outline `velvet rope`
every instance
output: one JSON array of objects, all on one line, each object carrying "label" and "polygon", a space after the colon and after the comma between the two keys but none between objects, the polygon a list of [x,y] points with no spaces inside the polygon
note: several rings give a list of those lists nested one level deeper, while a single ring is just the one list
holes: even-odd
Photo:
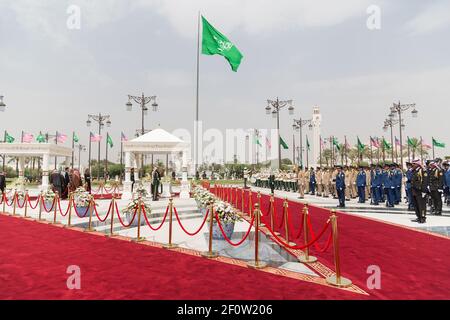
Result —
[{"label": "velvet rope", "polygon": [[318,236],[305,245],[301,246],[296,246],[298,245],[292,246],[290,245],[285,243],[283,239],[279,238],[276,234],[274,234],[272,230],[268,229],[276,241],[277,242],[281,245],[285,247],[290,249],[294,249],[301,250],[311,246],[312,245],[321,238],[321,237],[330,225],[330,221],[328,220],[321,231]]},{"label": "velvet rope", "polygon": [[36,209],[39,204],[41,197],[41,195],[39,195],[37,199],[36,204],[34,207],[32,206],[31,201],[29,195],[27,195],[27,197],[28,203],[30,207],[32,210]]},{"label": "velvet rope", "polygon": [[94,202],[93,206],[94,209],[93,210],[97,218],[100,222],[105,222],[109,215],[112,209],[112,202],[111,200],[108,211],[105,217],[103,218],[105,219],[100,218],[99,214],[98,213],[97,209]]},{"label": "velvet rope", "polygon": [[15,200],[16,194],[15,193],[11,199],[11,201],[9,205],[7,198],[5,199],[6,201],[6,205],[8,206],[12,206]]},{"label": "velvet rope", "polygon": [[22,205],[21,207],[19,200],[20,202],[18,194],[16,194],[16,199],[17,197],[16,201],[17,207],[21,209],[24,208],[26,201],[26,195],[24,198],[22,204]]},{"label": "velvet rope", "polygon": [[167,207],[164,216],[162,220],[162,221],[158,227],[154,228],[152,226],[149,222],[147,216],[145,209],[145,206],[142,206],[142,210],[144,217],[145,220],[147,224],[150,228],[150,229],[154,231],[158,231],[163,225],[164,224],[168,213],[169,207],[168,205]]},{"label": "velvet rope", "polygon": [[206,222],[207,218],[208,218],[208,214],[209,210],[208,209],[207,214],[205,214],[203,221],[200,226],[196,231],[192,233],[186,230],[184,226],[182,224],[177,212],[176,207],[173,207],[173,208],[175,215],[176,218],[180,226],[184,232],[190,236],[193,236],[199,233],[203,227]]},{"label": "velvet rope", "polygon": [[73,199],[73,204],[74,210],[76,214],[79,218],[83,218],[88,216],[87,215],[89,212],[89,207],[90,206],[86,207],[86,212],[85,210],[84,214],[80,214],[78,210],[74,200]]},{"label": "velvet rope", "polygon": [[71,202],[72,201],[69,201],[66,211],[64,214],[62,212],[60,198],[58,198],[58,208],[60,213],[62,217],[65,217],[68,213],[70,208]]},{"label": "velvet rope", "polygon": [[48,211],[47,208],[45,204],[45,201],[42,201],[42,205],[45,212],[46,211],[48,213],[50,213],[53,209],[55,205],[55,203],[56,197],[53,198],[53,199],[51,208]]},{"label": "velvet rope", "polygon": [[134,220],[137,214],[138,207],[137,205],[134,211],[133,216],[129,224],[128,225],[123,223],[123,221],[120,215],[120,212],[117,205],[117,201],[115,204],[115,206],[116,212],[118,216],[120,222],[122,226],[126,228],[130,227]]},{"label": "velvet rope", "polygon": [[215,218],[223,235],[225,240],[231,245],[236,247],[240,245],[246,240],[250,233],[252,227],[254,223],[255,217],[256,216],[253,216],[248,230],[244,236],[239,242],[235,243],[232,242],[231,239],[229,239],[224,231],[217,213],[215,214]]},{"label": "velvet rope", "polygon": [[[317,251],[321,253],[327,251],[331,243],[332,237],[332,232],[330,232],[329,236],[326,242],[324,247],[322,248],[317,244],[319,243],[314,243],[314,246]],[[315,238],[315,236],[311,223],[309,215],[307,221],[309,230],[312,237]]]}]

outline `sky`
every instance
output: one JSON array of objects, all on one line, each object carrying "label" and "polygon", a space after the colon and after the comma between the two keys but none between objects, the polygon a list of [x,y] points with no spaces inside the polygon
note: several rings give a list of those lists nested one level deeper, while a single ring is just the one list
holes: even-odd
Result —
[{"label": "sky", "polygon": [[[322,114],[322,136],[335,135],[342,141],[346,135],[351,144],[355,144],[357,135],[367,143],[370,136],[390,136],[381,129],[392,102],[417,103],[418,119],[405,112],[405,136],[422,137],[429,144],[432,136],[446,143],[447,149],[436,149],[438,156],[449,155],[450,47],[450,1],[398,0],[394,1],[354,0],[339,1],[235,0],[220,1],[206,0],[179,1],[171,0],[0,0],[0,92],[7,106],[0,119],[0,128],[19,138],[22,130],[35,134],[41,131],[70,133],[75,131],[84,145],[88,143],[89,130],[86,126],[87,114],[111,114],[112,126],[108,130],[115,143],[112,160],[118,160],[120,131],[131,137],[140,126],[140,113],[135,105],[133,112],[126,112],[127,95],[157,95],[158,112],[150,112],[145,119],[146,128],[151,129],[160,126],[169,131],[182,127],[192,131],[195,114],[197,17],[199,11],[243,53],[244,58],[238,72],[232,72],[224,58],[217,56],[200,56],[200,116],[204,128],[274,128],[275,122],[264,110],[267,99],[292,99],[295,107],[294,117],[284,109],[281,114],[281,134],[289,143],[292,138],[292,118],[310,118],[313,106],[319,106]],[[73,11],[74,5],[80,12],[79,28],[73,28]],[[292,151],[283,151],[283,157],[291,157]]]}]

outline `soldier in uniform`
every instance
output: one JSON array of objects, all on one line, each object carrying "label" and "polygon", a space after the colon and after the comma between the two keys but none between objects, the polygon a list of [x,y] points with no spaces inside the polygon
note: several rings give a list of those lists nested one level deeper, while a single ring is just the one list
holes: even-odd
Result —
[{"label": "soldier in uniform", "polygon": [[433,213],[436,215],[442,215],[442,196],[444,184],[444,179],[443,172],[437,163],[433,161],[430,164],[429,181],[428,179],[429,187],[428,185],[430,194],[433,204]]},{"label": "soldier in uniform", "polygon": [[365,170],[366,176],[366,186],[365,191],[366,199],[372,198],[371,197],[371,178],[370,171],[369,167],[365,167],[364,172]]},{"label": "soldier in uniform", "polygon": [[421,160],[414,160],[412,163],[413,169],[413,173],[411,181],[411,190],[417,219],[413,220],[413,222],[424,223],[426,222],[426,196],[428,180],[428,176],[427,172],[422,167]]},{"label": "soldier in uniform", "polygon": [[394,204],[398,205],[401,201],[401,192],[403,180],[403,172],[400,167],[399,165],[394,163],[394,184],[395,190],[394,188],[395,199]]},{"label": "soldier in uniform", "polygon": [[351,176],[351,172],[350,174],[349,169],[346,165],[344,168],[345,184],[346,186],[345,191],[345,195],[346,201],[349,201],[351,196],[350,194],[351,192],[351,180],[350,182]]},{"label": "soldier in uniform", "polygon": [[366,172],[365,172],[363,167],[361,166],[356,178],[356,183],[358,190],[358,194],[359,200],[358,198],[358,203],[365,203],[366,195],[366,185],[367,181]]},{"label": "soldier in uniform", "polygon": [[268,177],[268,183],[269,187],[271,190],[271,194],[274,194],[275,186],[275,176],[272,170],[271,168],[270,173]]},{"label": "soldier in uniform", "polygon": [[450,206],[450,163],[447,161],[443,163],[444,173],[444,195],[445,201],[447,206]]},{"label": "soldier in uniform", "polygon": [[303,199],[304,197],[304,172],[302,167],[300,165],[297,175],[297,179],[298,191],[299,195],[298,197],[299,199]]},{"label": "soldier in uniform", "polygon": [[325,168],[321,171],[323,171],[322,179],[323,187],[323,197],[329,197],[330,187],[331,179],[330,174],[330,170],[327,168]]},{"label": "soldier in uniform", "polygon": [[322,196],[323,192],[323,177],[322,172],[320,168],[321,167],[317,167],[316,169],[316,173],[315,174],[317,187],[316,194],[318,196]]},{"label": "soldier in uniform", "polygon": [[414,202],[412,196],[411,186],[411,182],[413,174],[413,170],[412,165],[410,162],[406,162],[407,170],[405,175],[406,175],[405,191],[408,203],[408,211],[414,211]]},{"label": "soldier in uniform", "polygon": [[304,176],[305,182],[304,187],[305,185],[305,194],[309,194],[310,192],[310,186],[309,182],[310,178],[310,173],[308,167],[305,167],[304,172]]},{"label": "soldier in uniform", "polygon": [[315,172],[313,167],[310,168],[309,181],[309,185],[310,193],[311,195],[315,195],[316,187],[317,184],[316,179]]},{"label": "soldier in uniform", "polygon": [[335,180],[336,189],[338,196],[339,201],[339,205],[337,207],[341,208],[345,208],[345,191],[346,187],[345,182],[345,174],[342,169],[342,166],[337,166],[337,172]]}]

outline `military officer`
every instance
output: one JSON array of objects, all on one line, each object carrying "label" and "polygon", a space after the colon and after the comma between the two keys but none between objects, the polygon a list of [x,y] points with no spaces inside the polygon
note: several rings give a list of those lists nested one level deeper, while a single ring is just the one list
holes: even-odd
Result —
[{"label": "military officer", "polygon": [[444,184],[444,179],[443,172],[437,163],[433,161],[430,164],[429,180],[428,181],[429,185],[428,186],[430,194],[433,204],[433,213],[437,215],[442,215],[442,196]]},{"label": "military officer", "polygon": [[399,165],[395,163],[394,164],[394,188],[395,186],[394,192],[395,196],[394,201],[395,199],[394,204],[398,205],[401,201],[401,192],[403,180],[403,172]]},{"label": "military officer", "polygon": [[367,181],[366,172],[365,172],[363,167],[361,166],[360,165],[360,169],[357,175],[356,179],[356,183],[358,190],[358,194],[359,200],[358,198],[358,203],[365,203],[366,195],[366,185]]},{"label": "military officer", "polygon": [[331,178],[330,177],[330,170],[327,168],[325,168],[321,171],[323,171],[322,179],[323,187],[323,192],[322,196],[325,197],[329,197],[330,188],[329,184],[330,185]]},{"label": "military officer", "polygon": [[407,170],[405,176],[406,176],[405,191],[407,197],[408,205],[408,211],[414,211],[414,202],[412,196],[411,186],[411,182],[413,174],[413,168],[411,163],[410,162],[406,162]]},{"label": "military officer", "polygon": [[413,220],[413,222],[424,223],[426,222],[426,197],[428,178],[428,173],[422,167],[421,160],[414,160],[412,163],[413,169],[413,173],[411,181],[411,188],[414,204],[417,219]]},{"label": "military officer", "polygon": [[310,192],[310,182],[309,184],[310,178],[310,173],[308,167],[305,167],[304,172],[304,178],[305,182],[304,186],[305,190],[305,194],[309,194]]},{"label": "military officer", "polygon": [[305,190],[304,181],[304,172],[302,167],[300,165],[297,175],[297,179],[298,191],[299,195],[298,197],[299,199],[303,199],[304,197],[304,188]]},{"label": "military officer", "polygon": [[310,168],[309,181],[309,185],[310,193],[311,195],[315,195],[316,187],[317,186],[316,175],[313,167]]},{"label": "military officer", "polygon": [[345,191],[346,187],[345,182],[345,174],[343,170],[342,166],[337,166],[337,172],[335,180],[336,189],[339,201],[339,205],[337,207],[341,208],[345,208]]}]

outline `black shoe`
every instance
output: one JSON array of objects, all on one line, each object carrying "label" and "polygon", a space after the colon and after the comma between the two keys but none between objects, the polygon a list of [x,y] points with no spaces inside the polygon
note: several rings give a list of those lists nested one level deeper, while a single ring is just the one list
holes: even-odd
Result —
[{"label": "black shoe", "polygon": [[423,219],[418,222],[421,224],[426,223],[426,219]]},{"label": "black shoe", "polygon": [[417,218],[418,219],[411,220],[411,222],[419,222],[419,224],[421,220]]}]

